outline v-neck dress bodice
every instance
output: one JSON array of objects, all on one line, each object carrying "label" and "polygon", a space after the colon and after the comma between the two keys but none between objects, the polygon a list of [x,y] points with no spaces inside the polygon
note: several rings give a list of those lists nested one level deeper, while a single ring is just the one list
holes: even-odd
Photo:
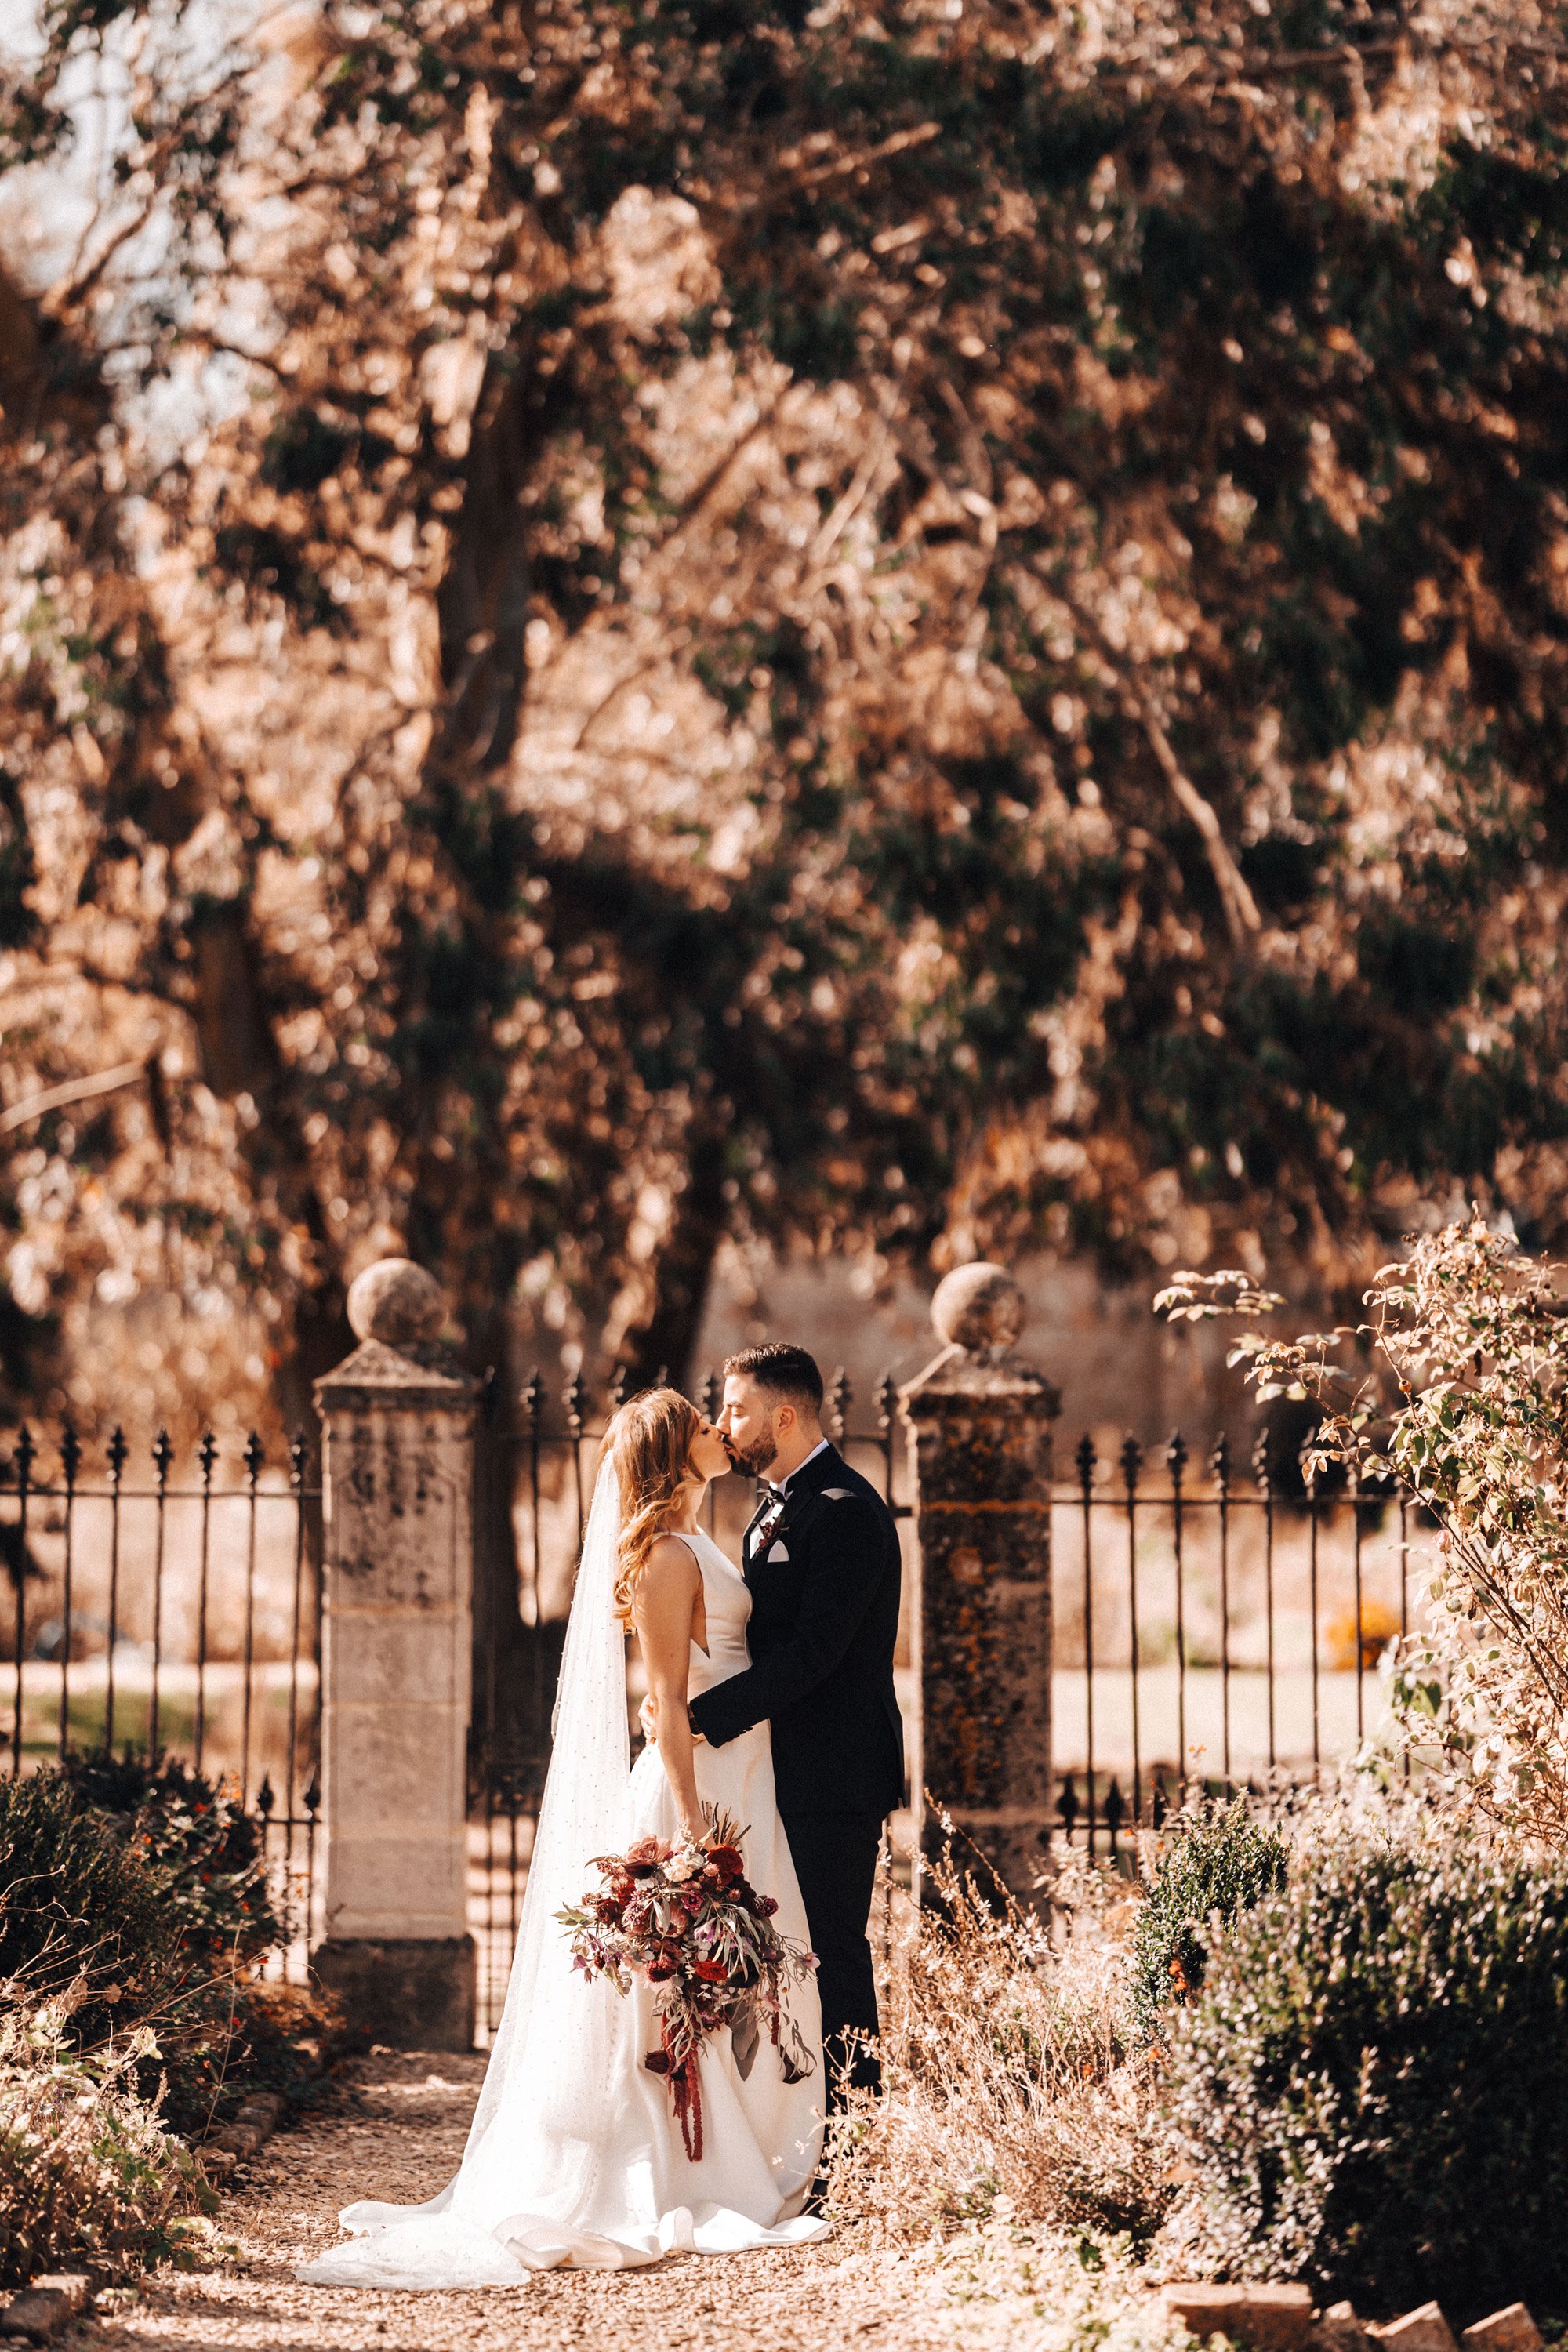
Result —
[{"label": "v-neck dress bodice", "polygon": [[694,1640],[691,1644],[689,1691],[691,1697],[745,1671],[751,1663],[746,1633],[752,1609],[752,1595],[742,1574],[710,1537],[700,1530],[682,1537],[696,1559],[702,1582],[707,1640],[705,1648]]}]

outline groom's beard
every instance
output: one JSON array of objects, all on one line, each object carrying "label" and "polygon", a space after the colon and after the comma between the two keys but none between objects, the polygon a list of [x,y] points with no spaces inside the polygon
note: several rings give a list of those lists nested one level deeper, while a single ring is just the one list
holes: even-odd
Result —
[{"label": "groom's beard", "polygon": [[777,1445],[776,1437],[771,1426],[766,1433],[743,1449],[731,1443],[730,1447],[733,1467],[739,1474],[755,1476],[764,1476],[776,1460]]}]

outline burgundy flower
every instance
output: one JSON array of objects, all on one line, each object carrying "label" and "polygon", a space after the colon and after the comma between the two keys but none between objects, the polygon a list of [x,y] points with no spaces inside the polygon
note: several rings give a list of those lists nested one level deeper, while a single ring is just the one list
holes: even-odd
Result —
[{"label": "burgundy flower", "polygon": [[729,1971],[724,1963],[711,1958],[696,1961],[693,1972],[706,1982],[721,1984],[728,1982]]},{"label": "burgundy flower", "polygon": [[771,1917],[776,1914],[778,1907],[776,1899],[764,1895],[758,1898],[756,1908],[761,1916]]},{"label": "burgundy flower", "polygon": [[662,1962],[655,1961],[648,1966],[647,1976],[650,1982],[660,1982],[668,1980],[676,1973],[672,1967]]},{"label": "burgundy flower", "polygon": [[670,2070],[670,2062],[667,2053],[661,2050],[648,2053],[645,2057],[645,2065],[647,2070],[657,2074],[668,2074]]},{"label": "burgundy flower", "polygon": [[695,1916],[700,1912],[703,1907],[705,1898],[696,1887],[688,1887],[683,1892],[680,1899],[683,1906],[689,1915]]}]

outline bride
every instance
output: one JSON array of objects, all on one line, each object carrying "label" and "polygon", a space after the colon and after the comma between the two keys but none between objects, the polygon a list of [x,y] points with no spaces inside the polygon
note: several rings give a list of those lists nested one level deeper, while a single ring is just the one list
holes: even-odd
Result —
[{"label": "bride", "polygon": [[[814,1979],[795,1987],[792,2006],[816,2072],[787,2082],[779,2051],[764,2034],[742,2068],[725,2029],[705,2042],[700,2062],[705,2152],[689,2161],[667,2085],[643,2061],[659,2044],[651,1989],[639,1978],[628,1995],[574,1974],[567,1935],[553,1916],[594,1884],[593,1860],[651,1833],[676,1844],[704,1833],[703,1806],[722,1808],[742,1825],[747,1878],[777,1902],[777,1928],[805,1948],[807,1920],[775,1802],[770,1731],[765,1722],[718,1749],[693,1740],[688,1698],[746,1669],[751,1596],[740,1572],[696,1522],[706,1483],[731,1467],[723,1439],[682,1395],[660,1388],[625,1405],[609,1426],[585,1538],[559,1683],[552,1748],[508,1994],[459,2173],[432,2203],[411,2207],[361,2201],[339,2217],[353,2237],[300,2272],[309,2284],[429,2289],[516,2284],[531,2271],[560,2265],[617,2268],[650,2263],[673,2251],[721,2252],[806,2242],[827,2226],[802,2213],[821,2152],[824,2099],[819,2011]],[[643,1647],[658,1740],[630,1767],[624,1636],[629,1623]]]}]

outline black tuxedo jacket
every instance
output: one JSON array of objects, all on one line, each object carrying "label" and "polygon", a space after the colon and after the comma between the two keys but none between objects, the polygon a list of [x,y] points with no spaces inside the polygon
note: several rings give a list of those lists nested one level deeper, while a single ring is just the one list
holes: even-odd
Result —
[{"label": "black tuxedo jacket", "polygon": [[764,1719],[770,1720],[777,1797],[781,1813],[889,1813],[903,1801],[903,1739],[893,1672],[900,1591],[900,1553],[895,1520],[877,1489],[830,1445],[790,1479],[782,1514],[764,1548],[754,1543],[754,1533],[773,1498],[765,1491],[742,1547],[744,1576],[753,1600],[748,1636],[752,1663],[749,1669],[692,1700],[691,1717],[709,1742],[720,1747]]}]

